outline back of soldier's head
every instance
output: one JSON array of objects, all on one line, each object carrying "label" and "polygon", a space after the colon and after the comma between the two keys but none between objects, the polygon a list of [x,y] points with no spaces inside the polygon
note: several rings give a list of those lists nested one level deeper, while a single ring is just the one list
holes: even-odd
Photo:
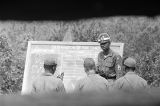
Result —
[{"label": "back of soldier's head", "polygon": [[135,70],[136,66],[136,60],[134,58],[130,57],[129,57],[125,59],[123,65],[124,63],[124,66],[128,69],[130,69]]},{"label": "back of soldier's head", "polygon": [[55,71],[57,65],[57,61],[53,58],[47,57],[44,59],[44,67],[45,71],[50,70]]},{"label": "back of soldier's head", "polygon": [[84,68],[88,70],[88,71],[91,70],[95,70],[95,63],[93,59],[91,58],[85,58],[84,63]]}]

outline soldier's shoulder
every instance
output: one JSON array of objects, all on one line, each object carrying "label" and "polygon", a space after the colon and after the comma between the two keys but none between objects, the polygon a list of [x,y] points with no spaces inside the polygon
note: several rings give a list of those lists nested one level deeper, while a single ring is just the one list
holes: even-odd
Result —
[{"label": "soldier's shoulder", "polygon": [[61,82],[63,81],[59,78],[55,77],[53,77],[53,79],[59,82]]},{"label": "soldier's shoulder", "polygon": [[76,82],[76,86],[80,86],[85,85],[83,84],[89,80],[85,77],[85,78],[78,79]]},{"label": "soldier's shoulder", "polygon": [[82,78],[76,81],[80,82],[78,83],[83,83],[89,80],[89,77],[86,77]]},{"label": "soldier's shoulder", "polygon": [[106,79],[98,74],[96,74],[96,78],[99,79]]},{"label": "soldier's shoulder", "polygon": [[124,82],[125,79],[123,75],[122,77],[119,78],[115,81],[118,82]]},{"label": "soldier's shoulder", "polygon": [[46,80],[53,82],[61,83],[63,81],[61,79],[54,76],[47,76]]},{"label": "soldier's shoulder", "polygon": [[103,51],[101,51],[97,54],[100,55],[104,54],[103,53]]},{"label": "soldier's shoulder", "polygon": [[121,58],[120,54],[112,50],[112,54],[117,57],[119,57],[120,56]]},{"label": "soldier's shoulder", "polygon": [[139,82],[143,83],[147,83],[147,81],[143,78],[138,75],[136,75],[138,76],[134,78],[140,81]]},{"label": "soldier's shoulder", "polygon": [[143,85],[147,86],[148,84],[146,80],[144,78],[143,80]]},{"label": "soldier's shoulder", "polygon": [[109,83],[108,80],[106,80],[103,76],[102,78],[99,74],[100,79],[104,82],[107,83]]},{"label": "soldier's shoulder", "polygon": [[115,57],[117,59],[122,59],[122,57],[116,52],[112,51],[113,57]]},{"label": "soldier's shoulder", "polygon": [[54,82],[55,82],[59,85],[63,85],[63,81],[59,78],[55,78]]},{"label": "soldier's shoulder", "polygon": [[147,81],[143,78],[141,76],[141,80],[145,83],[147,83]]},{"label": "soldier's shoulder", "polygon": [[43,77],[42,75],[39,75],[32,80],[34,84],[35,83],[41,81],[42,81]]}]

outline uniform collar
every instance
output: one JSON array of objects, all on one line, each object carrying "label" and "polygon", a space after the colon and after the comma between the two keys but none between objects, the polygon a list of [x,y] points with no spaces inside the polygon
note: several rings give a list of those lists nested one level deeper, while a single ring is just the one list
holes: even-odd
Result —
[{"label": "uniform collar", "polygon": [[46,72],[45,72],[41,75],[48,76],[53,76],[53,74]]},{"label": "uniform collar", "polygon": [[94,70],[90,70],[92,71],[89,71],[88,76],[93,75],[95,75],[96,74]]},{"label": "uniform collar", "polygon": [[102,55],[101,56],[105,58],[110,57],[114,56],[113,55],[113,52],[110,48],[109,51],[108,55],[104,55],[103,51],[102,50]]}]

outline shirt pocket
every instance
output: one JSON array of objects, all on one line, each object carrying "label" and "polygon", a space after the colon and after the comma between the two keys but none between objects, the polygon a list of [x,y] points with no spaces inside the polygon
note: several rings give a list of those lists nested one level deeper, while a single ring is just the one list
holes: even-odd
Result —
[{"label": "shirt pocket", "polygon": [[108,57],[105,61],[104,65],[106,66],[104,67],[109,67],[110,68],[114,66],[114,62],[113,57]]}]

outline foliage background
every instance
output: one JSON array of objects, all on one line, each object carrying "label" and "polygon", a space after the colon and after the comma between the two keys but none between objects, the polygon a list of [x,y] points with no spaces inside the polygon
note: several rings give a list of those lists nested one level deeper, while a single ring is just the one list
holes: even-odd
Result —
[{"label": "foliage background", "polygon": [[153,87],[159,87],[160,77],[160,18],[158,17],[151,18],[147,17],[136,17],[132,16],[124,17],[118,16],[120,17],[99,18],[87,19],[67,22],[63,21],[33,21],[29,22],[21,21],[6,21],[0,22],[0,83],[1,93],[3,94],[20,93],[22,86],[22,81],[25,63],[25,59],[27,47],[27,41],[31,40],[36,41],[62,41],[65,35],[69,34],[73,37],[73,41],[78,42],[86,42],[90,41],[95,42],[98,34],[102,32],[106,32],[110,34],[113,42],[121,42],[125,43],[124,49],[124,53],[123,57],[130,56],[134,56],[137,60],[137,73],[148,81],[148,83]]}]

